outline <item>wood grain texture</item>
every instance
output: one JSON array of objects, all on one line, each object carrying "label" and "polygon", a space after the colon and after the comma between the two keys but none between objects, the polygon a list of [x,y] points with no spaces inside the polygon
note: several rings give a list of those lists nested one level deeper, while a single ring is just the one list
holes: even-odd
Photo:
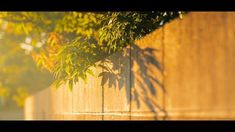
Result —
[{"label": "wood grain texture", "polygon": [[66,114],[69,114],[73,112],[73,92],[69,89],[65,86],[67,85],[63,86],[63,116],[64,114],[63,119],[66,120],[70,120],[74,119],[70,116],[66,116]]},{"label": "wood grain texture", "polygon": [[[99,75],[102,71],[102,69],[98,67],[97,68],[93,68],[92,70],[94,74],[94,76],[90,75],[88,75],[87,79],[88,77],[87,83],[80,79],[78,83],[74,86],[73,91],[73,113],[88,112],[102,112],[102,91],[101,80],[99,76]],[[89,119],[89,116],[79,116],[79,118]],[[98,117],[96,118],[102,119],[102,117]],[[97,65],[99,65],[98,63]]]},{"label": "wood grain texture", "polygon": [[[233,16],[225,13],[216,12],[218,13],[190,13],[182,20],[176,20],[172,22],[164,27],[165,37],[164,41],[165,47],[165,58],[164,62],[166,75],[165,76],[165,86],[168,92],[167,101],[167,109],[170,119],[179,118],[197,119],[198,118],[214,118],[223,116],[227,118],[228,101],[226,98],[232,93],[228,91],[226,79],[227,78],[226,69],[233,73],[235,71],[227,64],[226,66],[226,62],[228,63],[226,52],[226,46],[234,49],[234,46],[230,44],[229,46],[226,44],[228,40],[226,36],[228,28],[226,28],[227,24],[226,25],[228,15],[230,19],[235,19]],[[234,87],[234,83],[229,85]],[[235,38],[232,38],[233,43]],[[234,28],[230,30],[234,30]]]},{"label": "wood grain texture", "polygon": [[163,104],[163,97],[165,93],[165,90],[163,84],[163,68],[162,61],[163,47],[162,42],[163,36],[162,29],[159,29],[138,40],[137,40],[135,45],[132,45],[131,56],[131,88],[132,96],[131,94],[132,99],[131,106],[131,112],[135,113],[136,112],[151,112],[155,119],[159,118],[158,117],[158,113],[163,112],[165,112]]},{"label": "wood grain texture", "polygon": [[[192,18],[189,13],[183,20],[177,19],[168,24],[167,23],[164,27],[164,84],[167,92],[166,99],[166,108],[169,114],[173,111],[182,110],[186,109],[189,110],[193,110],[197,109],[197,103],[198,97],[197,99],[198,78],[199,72],[197,68],[198,62],[198,58],[197,40],[192,41],[193,37],[191,32],[194,27],[192,27]],[[192,81],[187,81],[190,79]]]},{"label": "wood grain texture", "polygon": [[226,58],[225,63],[224,65],[226,66],[225,73],[226,76],[225,77],[226,84],[225,85],[227,93],[225,102],[227,103],[227,108],[226,106],[227,112],[227,117],[228,117],[234,113],[235,109],[235,103],[234,98],[235,92],[234,88],[235,82],[235,73],[234,69],[235,65],[235,46],[234,48],[235,40],[235,27],[234,23],[235,19],[235,13],[233,12],[227,12],[226,15],[225,20],[226,20],[224,24],[225,24],[226,32],[225,49]]},{"label": "wood grain texture", "polygon": [[[104,113],[115,112],[130,112],[130,47],[127,48],[105,59],[103,63],[103,70],[102,79],[103,93],[104,100],[103,105]],[[105,120],[116,120],[120,119],[120,116],[110,116],[104,115],[103,118]],[[129,116],[124,117],[126,118],[122,118],[125,120],[129,119],[131,117]]]},{"label": "wood grain texture", "polygon": [[[104,113],[115,112],[130,112],[130,48],[129,48],[124,49],[124,50],[114,54],[107,58],[106,58],[104,63],[103,64],[103,73],[101,77],[102,79],[103,92],[104,102]],[[119,118],[118,116],[104,116],[104,119],[112,119]]]}]

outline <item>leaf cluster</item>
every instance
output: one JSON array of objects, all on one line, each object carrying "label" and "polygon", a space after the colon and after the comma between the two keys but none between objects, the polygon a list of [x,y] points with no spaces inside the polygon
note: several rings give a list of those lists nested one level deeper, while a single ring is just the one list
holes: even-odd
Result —
[{"label": "leaf cluster", "polygon": [[[59,87],[60,84],[68,82],[70,88],[72,89],[73,85],[81,78],[86,81],[87,74],[92,74],[91,67],[96,66],[95,63],[100,60],[122,49],[128,45],[133,44],[135,40],[151,32],[170,20],[181,16],[182,12],[153,11],[151,12],[36,12],[26,12],[14,13],[16,12],[1,13],[0,17],[3,21],[1,23],[7,22],[7,26],[3,28],[4,31],[13,33],[23,35],[32,39],[31,45],[34,47],[31,53],[36,61],[39,67],[47,69],[53,73],[56,80],[55,84]],[[41,46],[38,46],[40,42]]]}]

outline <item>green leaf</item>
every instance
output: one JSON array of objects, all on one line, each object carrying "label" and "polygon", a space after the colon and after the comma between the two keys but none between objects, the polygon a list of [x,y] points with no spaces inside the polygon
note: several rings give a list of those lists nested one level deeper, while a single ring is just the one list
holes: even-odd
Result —
[{"label": "green leaf", "polygon": [[69,83],[68,81],[70,91],[74,90],[73,89],[73,80],[69,80]]},{"label": "green leaf", "polygon": [[87,68],[87,73],[93,76],[95,76],[92,70],[88,69]]}]

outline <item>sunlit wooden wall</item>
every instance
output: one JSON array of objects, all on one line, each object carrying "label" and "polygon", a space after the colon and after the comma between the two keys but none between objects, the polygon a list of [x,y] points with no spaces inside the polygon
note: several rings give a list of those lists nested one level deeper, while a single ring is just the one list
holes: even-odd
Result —
[{"label": "sunlit wooden wall", "polygon": [[156,120],[169,119],[235,119],[235,13],[223,12],[225,13],[215,12],[206,13],[202,12],[193,12],[188,14],[181,19],[174,20],[157,30],[141,39],[136,41],[136,44],[129,47],[120,52],[114,54],[99,63],[104,66],[93,69],[95,76],[90,76],[86,85],[82,80],[71,91],[64,85],[57,89],[51,87],[31,96],[26,100],[25,107],[25,119],[40,119],[85,120],[143,120],[158,119]]}]

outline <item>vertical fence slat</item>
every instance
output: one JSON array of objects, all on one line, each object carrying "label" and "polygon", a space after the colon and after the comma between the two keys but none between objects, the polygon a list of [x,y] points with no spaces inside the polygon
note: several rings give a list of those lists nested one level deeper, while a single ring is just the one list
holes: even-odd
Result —
[{"label": "vertical fence slat", "polygon": [[234,74],[235,76],[235,69],[234,71],[235,65],[235,45],[234,47],[235,41],[235,23],[234,25],[235,17],[235,13],[233,12],[227,12],[226,17],[226,22],[223,24],[226,24],[226,28],[225,26],[227,33],[226,31],[227,38],[225,42],[226,48],[225,46],[226,54],[226,63],[223,65],[226,65],[225,74],[226,84],[227,94],[226,98],[227,106],[228,114],[227,112],[228,117],[231,115],[235,115],[235,97],[233,96],[235,93],[234,87],[235,79]]},{"label": "vertical fence slat", "polygon": [[35,119],[34,112],[35,114],[34,101],[34,96],[36,95],[28,97],[25,101],[24,110],[24,119],[28,120],[32,120]]},{"label": "vertical fence slat", "polygon": [[78,83],[74,86],[73,91],[73,113],[86,113],[85,115],[81,114],[81,116],[76,116],[76,119],[102,119],[102,116],[95,116],[91,118],[88,116],[84,116],[88,113],[101,113],[102,111],[102,90],[101,81],[99,77],[98,76],[102,69],[98,67],[97,68],[93,68],[92,71],[94,72],[94,76],[90,75],[88,75],[87,79],[88,77],[87,83],[80,79]]},{"label": "vertical fence slat", "polygon": [[[163,73],[162,56],[163,52],[162,47],[162,29],[158,29],[144,37],[139,40],[137,40],[135,45],[132,45],[131,56],[131,93],[132,100],[131,104],[131,108],[132,120],[142,119],[159,119],[163,117],[165,113],[163,102],[164,91],[163,80]],[[150,113],[152,115],[149,117],[147,117]],[[143,116],[139,116],[140,113]]]},{"label": "vertical fence slat", "polygon": [[[125,113],[125,114],[129,114],[130,110],[130,48],[128,47],[119,52],[114,54],[104,60],[108,61],[110,62],[104,62],[103,64],[105,68],[103,68],[103,73],[101,77],[102,79],[102,84],[104,91],[104,113],[108,113],[113,112],[120,114]],[[119,117],[121,116],[114,116],[116,115],[111,116],[105,115],[104,118],[105,120],[109,120],[122,119]],[[125,116],[125,118],[121,118],[124,120],[129,120],[131,116]]]},{"label": "vertical fence slat", "polygon": [[[164,84],[166,88],[167,93],[166,98],[166,109],[168,112],[168,117],[170,117],[178,111],[191,110],[197,108],[197,102],[193,102],[197,99],[197,94],[198,80],[197,75],[198,77],[197,62],[197,49],[198,45],[196,40],[193,40],[192,31],[195,27],[192,26],[192,19],[191,14],[187,14],[182,20],[179,19],[175,20],[168,24],[164,26],[164,63],[165,73]],[[189,79],[192,81],[187,81]]]},{"label": "vertical fence slat", "polygon": [[64,120],[70,120],[74,119],[70,116],[68,115],[71,114],[73,111],[73,98],[72,94],[73,95],[71,90],[65,85],[63,87],[63,114]]}]

